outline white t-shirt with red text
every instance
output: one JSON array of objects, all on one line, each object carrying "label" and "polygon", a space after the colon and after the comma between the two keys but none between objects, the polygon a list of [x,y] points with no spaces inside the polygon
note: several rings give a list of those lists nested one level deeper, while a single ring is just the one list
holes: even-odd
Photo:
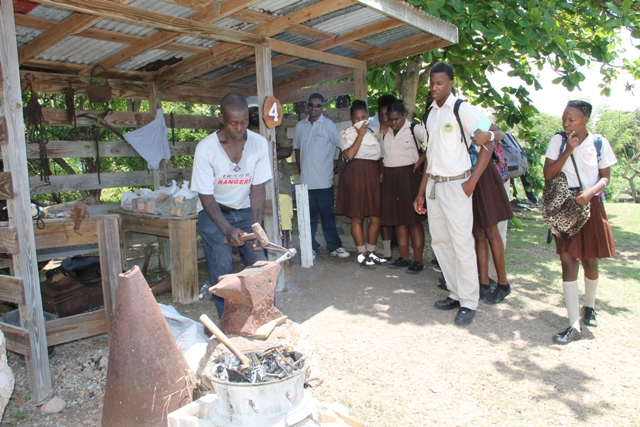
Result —
[{"label": "white t-shirt with red text", "polygon": [[[251,185],[258,185],[270,180],[273,176],[270,165],[268,143],[264,137],[247,129],[247,139],[240,162],[236,164],[231,161],[219,141],[217,133],[213,133],[201,141],[196,147],[192,173],[191,190],[206,195],[213,195],[218,203],[234,209],[250,208],[250,193]],[[198,212],[203,209],[199,199],[198,201]]]}]

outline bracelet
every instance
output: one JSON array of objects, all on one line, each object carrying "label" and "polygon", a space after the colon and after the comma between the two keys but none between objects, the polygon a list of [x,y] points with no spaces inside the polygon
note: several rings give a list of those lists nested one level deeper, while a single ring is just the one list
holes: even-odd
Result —
[{"label": "bracelet", "polygon": [[607,187],[607,183],[604,179],[600,179],[599,182],[602,182],[604,186],[603,189]]},{"label": "bracelet", "polygon": [[495,140],[495,136],[493,131],[489,131],[490,137],[490,141],[494,141]]}]

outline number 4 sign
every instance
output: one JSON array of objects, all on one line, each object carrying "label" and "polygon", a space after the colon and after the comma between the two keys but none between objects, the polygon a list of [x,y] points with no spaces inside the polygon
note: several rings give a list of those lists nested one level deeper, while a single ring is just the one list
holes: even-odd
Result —
[{"label": "number 4 sign", "polygon": [[266,96],[263,106],[263,119],[267,128],[272,129],[281,124],[283,117],[281,103],[275,97],[271,96]]}]

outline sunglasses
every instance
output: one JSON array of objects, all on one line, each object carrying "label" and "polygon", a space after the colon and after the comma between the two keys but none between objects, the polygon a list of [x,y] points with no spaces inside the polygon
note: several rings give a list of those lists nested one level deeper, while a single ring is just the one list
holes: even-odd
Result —
[{"label": "sunglasses", "polygon": [[323,104],[320,104],[308,103],[308,107],[313,108],[322,108],[323,106]]}]

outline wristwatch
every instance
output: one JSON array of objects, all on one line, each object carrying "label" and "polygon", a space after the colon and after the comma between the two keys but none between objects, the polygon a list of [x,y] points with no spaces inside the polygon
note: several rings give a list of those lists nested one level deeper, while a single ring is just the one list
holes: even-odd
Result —
[{"label": "wristwatch", "polygon": [[489,141],[493,141],[495,140],[495,136],[493,131],[488,131],[490,135],[490,137]]}]

